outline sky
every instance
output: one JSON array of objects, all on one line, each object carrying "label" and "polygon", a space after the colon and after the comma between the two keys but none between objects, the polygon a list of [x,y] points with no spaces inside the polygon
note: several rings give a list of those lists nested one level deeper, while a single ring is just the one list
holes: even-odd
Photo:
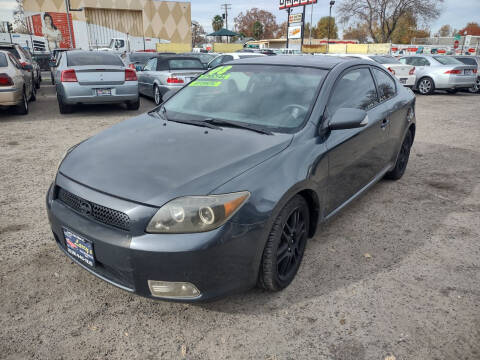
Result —
[{"label": "sky", "polygon": [[[233,29],[233,20],[240,12],[244,12],[249,9],[255,7],[272,12],[276,17],[278,24],[286,21],[287,15],[285,10],[278,10],[279,0],[191,0],[192,14],[192,20],[198,21],[208,33],[212,31],[211,21],[214,16],[222,13],[221,4],[230,3],[232,8],[229,14],[229,29]],[[480,23],[480,0],[444,0],[442,15],[428,26],[434,34],[444,24],[449,24],[453,28],[460,29],[464,27],[466,23],[471,21]],[[15,4],[15,0],[0,0],[0,21],[11,21]],[[316,23],[323,16],[328,16],[329,6],[329,0],[319,0],[313,7],[313,22]],[[311,6],[307,6],[307,23],[310,19]],[[332,15],[336,17],[335,6],[332,7]],[[339,26],[341,32],[343,26]],[[300,12],[301,7],[296,11]]]}]

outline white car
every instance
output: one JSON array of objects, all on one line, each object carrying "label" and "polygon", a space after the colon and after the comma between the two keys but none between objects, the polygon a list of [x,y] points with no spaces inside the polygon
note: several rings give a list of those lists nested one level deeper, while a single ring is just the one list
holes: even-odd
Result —
[{"label": "white car", "polygon": [[210,69],[215,67],[226,62],[239,59],[258,57],[267,56],[267,55],[262,54],[258,53],[246,52],[238,52],[234,53],[225,53],[221,54],[212,60],[208,63],[207,68]]},{"label": "white car", "polygon": [[412,87],[416,84],[415,66],[403,64],[393,57],[389,55],[378,55],[356,54],[346,54],[341,56],[347,56],[365,59],[377,62],[383,66],[393,75],[405,86]]}]

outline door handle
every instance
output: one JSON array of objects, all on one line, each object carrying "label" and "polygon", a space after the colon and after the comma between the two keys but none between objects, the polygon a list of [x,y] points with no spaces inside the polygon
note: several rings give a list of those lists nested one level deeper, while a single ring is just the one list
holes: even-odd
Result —
[{"label": "door handle", "polygon": [[384,129],[386,128],[390,121],[390,120],[386,118],[384,119],[383,119],[381,124],[381,128]]}]

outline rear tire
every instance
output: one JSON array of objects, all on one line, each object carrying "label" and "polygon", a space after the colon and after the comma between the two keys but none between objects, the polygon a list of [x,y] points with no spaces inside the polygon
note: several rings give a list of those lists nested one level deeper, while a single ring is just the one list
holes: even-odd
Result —
[{"label": "rear tire", "polygon": [[51,75],[51,82],[53,86],[55,83],[55,81],[53,75]]},{"label": "rear tire", "polygon": [[435,88],[434,83],[432,79],[428,77],[424,77],[419,80],[417,84],[417,88],[418,92],[422,95],[428,95],[432,94],[435,90]]},{"label": "rear tire", "polygon": [[136,99],[138,100],[131,102],[127,102],[126,105],[127,109],[130,110],[138,110],[140,106],[140,99]]},{"label": "rear tire", "polygon": [[16,106],[16,108],[17,114],[21,115],[25,115],[28,114],[29,109],[27,96],[24,89],[22,97],[22,102]]},{"label": "rear tire", "polygon": [[385,178],[391,180],[396,180],[400,179],[403,175],[406,169],[408,163],[411,147],[413,143],[413,133],[409,130],[406,135],[401,147],[399,154],[398,154],[396,163],[394,169],[386,173]]},{"label": "rear tire", "polygon": [[309,225],[309,211],[308,206],[304,198],[299,195],[295,195],[285,206],[275,220],[267,240],[262,257],[259,273],[258,286],[270,291],[280,291],[289,285],[295,277],[302,260],[308,236]]},{"label": "rear tire", "polygon": [[72,112],[72,106],[64,103],[64,102],[61,96],[57,96],[59,106],[59,110],[61,114],[67,114]]},{"label": "rear tire", "polygon": [[40,87],[41,82],[41,78],[39,77],[35,85],[36,89],[39,89]]},{"label": "rear tire", "polygon": [[162,96],[158,86],[156,85],[154,85],[153,94],[154,101],[156,105],[160,105],[163,101],[162,100]]}]

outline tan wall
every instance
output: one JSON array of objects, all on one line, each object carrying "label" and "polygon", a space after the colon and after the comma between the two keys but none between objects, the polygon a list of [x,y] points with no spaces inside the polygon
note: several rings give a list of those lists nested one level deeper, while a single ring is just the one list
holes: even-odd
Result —
[{"label": "tan wall", "polygon": [[[152,0],[70,0],[71,8],[80,8],[112,9],[123,10],[133,10],[142,11],[143,27],[144,36],[169,40],[176,43],[191,43],[191,2],[160,1]],[[24,0],[24,8],[26,12],[65,12],[65,0]],[[86,11],[72,13],[73,20],[82,21],[86,21]]]},{"label": "tan wall", "polygon": [[238,51],[243,49],[243,44],[225,43],[214,43],[213,46],[213,50],[214,52],[223,53],[229,53]]},{"label": "tan wall", "polygon": [[156,48],[157,52],[167,52],[180,53],[191,52],[192,50],[191,44],[183,43],[170,43],[166,44],[156,44]]}]

